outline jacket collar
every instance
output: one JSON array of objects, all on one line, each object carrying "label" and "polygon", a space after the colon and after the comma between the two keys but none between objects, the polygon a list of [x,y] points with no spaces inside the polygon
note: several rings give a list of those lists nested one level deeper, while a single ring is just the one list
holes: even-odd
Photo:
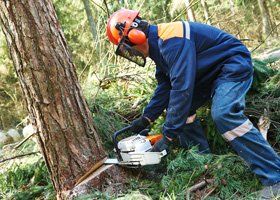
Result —
[{"label": "jacket collar", "polygon": [[160,57],[160,53],[158,43],[158,27],[155,25],[150,25],[149,28],[148,38],[149,50],[149,57],[157,64],[158,61],[161,56]]}]

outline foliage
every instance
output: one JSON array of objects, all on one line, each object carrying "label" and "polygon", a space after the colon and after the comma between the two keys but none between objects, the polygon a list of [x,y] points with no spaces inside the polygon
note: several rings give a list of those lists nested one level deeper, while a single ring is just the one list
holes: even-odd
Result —
[{"label": "foliage", "polygon": [[185,199],[186,197],[190,198],[194,197],[194,194],[189,194],[186,189],[206,178],[207,179],[214,178],[215,180],[214,185],[209,185],[206,187],[215,188],[215,196],[224,199],[229,199],[233,194],[235,198],[239,198],[244,197],[259,188],[260,188],[260,184],[256,177],[251,173],[249,169],[239,157],[233,154],[219,155],[202,155],[197,153],[195,149],[191,149],[188,151],[180,151],[176,156],[176,158],[170,161],[167,168],[167,174],[162,178],[161,185],[164,189],[163,197],[168,195],[166,194],[176,194],[176,199]]},{"label": "foliage", "polygon": [[178,199],[183,199],[186,195],[186,189],[191,186],[195,184],[199,179],[201,179],[205,171],[206,171],[205,166],[209,164],[211,160],[212,155],[201,155],[197,153],[191,149],[191,150],[187,152],[181,151],[174,160],[170,161],[170,162],[167,168],[167,174],[163,178],[161,182],[162,185],[165,189],[166,193],[175,193]]},{"label": "foliage", "polygon": [[[258,180],[250,171],[247,165],[238,156],[233,154],[221,155],[204,155],[198,154],[196,149],[194,148],[187,151],[175,149],[166,159],[161,165],[165,165],[165,171],[158,172],[159,165],[154,167],[145,169],[148,177],[144,179],[131,179],[123,192],[111,194],[105,192],[101,193],[96,191],[89,195],[80,197],[79,199],[120,199],[158,199],[162,200],[167,199],[202,199],[203,197],[209,190],[214,189],[214,194],[212,199],[255,199],[254,191],[259,190],[261,186]],[[209,184],[198,193],[189,193],[187,189],[205,179],[213,179],[215,180],[213,184]]]},{"label": "foliage", "polygon": [[[0,183],[0,199],[29,200],[39,198],[49,199],[50,200],[55,199],[55,196],[52,184],[50,180],[49,174],[42,158],[40,155],[35,155],[28,157],[24,157],[19,160],[12,160],[1,164]],[[12,156],[38,150],[34,142],[30,141],[26,143],[15,152],[8,148],[3,150],[3,156],[8,157],[12,157]]]},{"label": "foliage", "polygon": [[41,159],[36,162],[32,164],[24,165],[20,165],[16,164],[11,166],[8,171],[0,175],[0,179],[1,183],[0,188],[2,194],[0,196],[4,199],[14,199],[18,200],[27,199],[33,199],[37,197],[43,197],[49,199],[52,197],[54,198],[53,190],[52,185],[48,176],[48,173],[44,163]]},{"label": "foliage", "polygon": [[280,116],[280,74],[278,71],[277,73],[266,80],[262,85],[260,92],[255,95],[250,95],[248,99],[247,100],[247,104],[248,106],[246,110],[246,113],[251,116],[252,119],[256,122],[261,114],[262,116],[265,108],[268,112],[268,115],[270,119],[271,123],[271,129],[270,127],[268,138],[271,143],[273,147],[279,150],[280,148],[280,136],[279,138],[280,130],[280,124],[279,122]]},{"label": "foliage", "polygon": [[27,114],[24,109],[23,100],[21,96],[19,84],[16,74],[13,68],[12,62],[8,56],[8,48],[5,42],[1,31],[0,34],[0,129],[8,129],[14,126],[22,120],[22,117]]}]

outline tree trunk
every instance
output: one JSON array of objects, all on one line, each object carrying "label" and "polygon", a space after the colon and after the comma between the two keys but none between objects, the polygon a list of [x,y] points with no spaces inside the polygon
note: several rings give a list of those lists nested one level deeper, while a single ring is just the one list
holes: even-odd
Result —
[{"label": "tree trunk", "polygon": [[195,15],[190,4],[190,1],[189,0],[185,0],[185,3],[187,11],[187,16],[189,21],[196,21],[195,16]]},{"label": "tree trunk", "polygon": [[98,38],[97,36],[96,25],[93,18],[92,12],[90,6],[89,0],[83,0],[84,7],[86,12],[87,18],[90,26],[90,30],[93,38],[93,40],[97,40]]},{"label": "tree trunk", "polygon": [[230,9],[232,14],[234,15],[235,14],[234,1],[233,0],[229,0]]},{"label": "tree trunk", "polygon": [[201,4],[203,8],[204,12],[204,15],[206,23],[211,24],[211,19],[210,18],[208,6],[205,0],[201,0]]},{"label": "tree trunk", "polygon": [[258,4],[261,12],[262,20],[263,29],[263,33],[267,36],[271,33],[272,28],[271,25],[271,21],[269,11],[266,4],[265,0],[258,0]]},{"label": "tree trunk", "polygon": [[81,90],[70,54],[68,50],[64,35],[58,20],[51,0],[2,0],[0,3],[0,23],[5,35],[11,55],[27,105],[33,125],[37,127],[37,137],[42,153],[51,176],[54,187],[57,192],[58,199],[62,198],[64,192],[72,189],[79,178],[81,177],[97,163],[106,157],[101,142],[93,125],[93,119]]}]

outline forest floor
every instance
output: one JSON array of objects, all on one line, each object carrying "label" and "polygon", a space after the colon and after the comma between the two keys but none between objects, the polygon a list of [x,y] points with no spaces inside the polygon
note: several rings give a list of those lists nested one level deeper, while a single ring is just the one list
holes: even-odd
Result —
[{"label": "forest floor", "polygon": [[[237,155],[230,153],[223,155],[213,155],[215,154],[202,155],[197,153],[195,148],[186,151],[176,148],[159,164],[161,165],[144,167],[138,170],[138,175],[130,178],[124,186],[123,184],[121,190],[117,191],[109,185],[104,187],[104,191],[93,191],[92,194],[78,198],[79,199],[186,199],[190,198],[195,199],[237,199],[235,198],[255,199],[255,192],[262,188],[257,178],[252,174],[247,166]],[[55,195],[45,166],[41,154],[35,154],[12,160],[0,164],[1,171],[0,180],[0,195],[1,199],[16,199],[20,200],[39,199],[55,199]],[[13,146],[6,146],[2,153],[2,157],[10,157],[38,151],[36,143],[31,140],[15,151]],[[189,190],[192,186],[205,180],[212,180],[205,186],[191,192]]]}]

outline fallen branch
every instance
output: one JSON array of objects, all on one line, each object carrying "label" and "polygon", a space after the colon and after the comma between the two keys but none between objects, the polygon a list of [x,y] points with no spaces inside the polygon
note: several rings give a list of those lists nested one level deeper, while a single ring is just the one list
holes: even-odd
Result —
[{"label": "fallen branch", "polygon": [[34,135],[36,134],[34,133],[30,135],[24,139],[18,144],[13,148],[16,149],[18,148],[23,144]]},{"label": "fallen branch", "polygon": [[135,102],[134,103],[131,107],[131,109],[135,109],[144,102],[145,102],[146,98],[142,99],[139,99]]},{"label": "fallen branch", "polygon": [[216,185],[215,187],[210,190],[203,198],[203,200],[205,199],[213,193],[217,187]]},{"label": "fallen branch", "polygon": [[38,151],[37,152],[33,152],[19,155],[12,157],[1,160],[0,159],[0,163],[1,163],[11,160],[23,157],[36,154],[41,152]]},{"label": "fallen branch", "polygon": [[268,63],[272,63],[277,61],[280,60],[280,49],[278,48],[276,49],[267,51],[262,54],[257,56],[256,58],[262,61],[263,62]]},{"label": "fallen branch", "polygon": [[202,188],[208,184],[212,184],[214,181],[214,179],[206,179],[194,185],[187,189],[188,192],[193,192],[201,188]]}]

